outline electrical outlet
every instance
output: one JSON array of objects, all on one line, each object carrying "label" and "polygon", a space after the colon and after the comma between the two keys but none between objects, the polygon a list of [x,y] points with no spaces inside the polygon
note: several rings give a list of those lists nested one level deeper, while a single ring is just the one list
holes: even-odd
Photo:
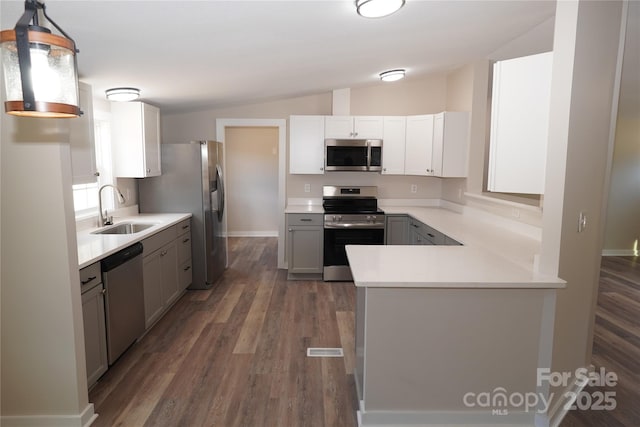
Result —
[{"label": "electrical outlet", "polygon": [[304,183],[304,191],[305,193],[309,193],[310,191],[310,184],[306,183],[305,185]]},{"label": "electrical outlet", "polygon": [[411,185],[410,189],[411,193],[417,193],[417,185],[415,184],[411,184]]},{"label": "electrical outlet", "polygon": [[512,216],[515,218],[520,218],[520,210],[516,208],[512,208]]}]

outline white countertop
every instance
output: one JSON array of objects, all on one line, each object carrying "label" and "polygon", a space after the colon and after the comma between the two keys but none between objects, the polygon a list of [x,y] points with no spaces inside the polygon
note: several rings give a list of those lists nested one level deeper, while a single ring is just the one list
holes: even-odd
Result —
[{"label": "white countertop", "polygon": [[114,218],[114,225],[121,223],[154,223],[152,227],[133,234],[93,234],[91,233],[102,228],[95,228],[83,230],[77,232],[78,258],[79,268],[83,268],[96,262],[118,251],[127,247],[192,216],[190,213],[173,214],[165,213],[163,214],[143,214]]},{"label": "white countertop", "polygon": [[465,246],[347,246],[347,254],[356,286],[367,287],[447,287],[528,288],[563,288],[565,282],[555,277],[543,276],[535,271],[535,260],[540,248],[539,240],[507,229],[494,222],[440,208],[404,207],[400,206],[390,207],[381,206],[386,214],[408,214],[463,244]]},{"label": "white countertop", "polygon": [[324,214],[324,209],[322,205],[314,204],[288,204],[285,209],[285,214],[296,213],[300,213],[304,214],[305,213]]}]

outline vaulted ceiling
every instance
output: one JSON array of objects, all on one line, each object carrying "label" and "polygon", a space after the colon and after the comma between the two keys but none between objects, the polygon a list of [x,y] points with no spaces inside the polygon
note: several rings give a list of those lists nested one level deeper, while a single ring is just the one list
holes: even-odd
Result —
[{"label": "vaulted ceiling", "polygon": [[[163,1],[77,1],[47,0],[47,13],[76,41],[80,51],[78,58],[81,79],[93,85],[95,94],[116,86],[132,86],[141,88],[143,99],[160,106],[165,112],[234,105],[248,102],[317,93],[339,88],[378,84],[377,73],[392,68],[407,68],[407,79],[437,71],[448,70],[484,57],[554,16],[555,1],[433,1],[407,0],[404,8],[389,17],[378,19],[365,19],[356,14],[353,0],[293,1]],[[23,11],[23,1],[3,0],[0,4],[0,21],[3,29],[12,28]]]}]

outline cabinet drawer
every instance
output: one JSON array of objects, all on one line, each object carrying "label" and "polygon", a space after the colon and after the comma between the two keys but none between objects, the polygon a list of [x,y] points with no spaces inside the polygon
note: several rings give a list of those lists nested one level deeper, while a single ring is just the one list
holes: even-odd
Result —
[{"label": "cabinet drawer", "polygon": [[425,224],[421,224],[420,230],[421,234],[425,236],[432,244],[437,245],[445,245],[445,235],[429,226]]},{"label": "cabinet drawer", "polygon": [[101,282],[101,271],[100,262],[96,262],[80,270],[81,292],[85,292],[91,289],[97,284]]},{"label": "cabinet drawer", "polygon": [[180,290],[187,288],[192,282],[192,266],[190,259],[184,263],[180,264],[178,275],[178,285]]},{"label": "cabinet drawer", "polygon": [[143,249],[143,256],[146,256],[159,249],[163,246],[176,239],[177,235],[176,226],[174,225],[143,240],[142,239]]},{"label": "cabinet drawer", "polygon": [[191,233],[184,233],[178,237],[178,260],[179,264],[183,263],[191,259]]},{"label": "cabinet drawer", "polygon": [[288,226],[305,225],[314,225],[323,226],[323,214],[288,214],[287,217]]},{"label": "cabinet drawer", "polygon": [[177,234],[179,235],[185,233],[190,233],[191,229],[191,218],[184,220],[176,225]]}]

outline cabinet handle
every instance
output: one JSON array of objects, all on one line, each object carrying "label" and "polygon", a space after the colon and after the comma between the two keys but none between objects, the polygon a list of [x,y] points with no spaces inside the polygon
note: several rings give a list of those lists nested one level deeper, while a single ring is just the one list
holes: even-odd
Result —
[{"label": "cabinet handle", "polygon": [[101,293],[103,296],[106,295],[107,291],[106,288],[103,288],[101,291]]},{"label": "cabinet handle", "polygon": [[292,232],[293,231],[291,227],[290,229],[289,227],[288,232]]},{"label": "cabinet handle", "polygon": [[309,218],[303,218],[301,219],[300,220],[300,221],[305,222],[310,222],[313,220]]},{"label": "cabinet handle", "polygon": [[163,256],[165,256],[167,253],[166,249],[165,251],[162,251],[160,255]]},{"label": "cabinet handle", "polygon": [[182,242],[183,243],[187,243],[190,239],[189,238],[185,238]]},{"label": "cabinet handle", "polygon": [[83,285],[88,283],[95,279],[96,279],[97,276],[90,276],[92,277],[88,277],[85,281],[81,280],[81,284]]},{"label": "cabinet handle", "polygon": [[94,176],[98,177],[99,175],[100,177],[100,172],[96,171],[94,174]]},{"label": "cabinet handle", "polygon": [[147,173],[150,173],[151,171],[151,169],[147,169]]},{"label": "cabinet handle", "polygon": [[188,226],[190,225],[183,225],[182,228],[184,230],[190,227]]},{"label": "cabinet handle", "polygon": [[322,167],[320,167],[320,170],[322,171],[325,169]]},{"label": "cabinet handle", "polygon": [[430,233],[429,233],[427,233],[428,236],[432,238],[436,237],[432,234]]},{"label": "cabinet handle", "polygon": [[188,266],[184,268],[183,271],[187,271],[191,269],[191,266]]},{"label": "cabinet handle", "polygon": [[411,223],[411,227],[412,226],[416,228],[417,228],[420,226],[414,223]]}]

